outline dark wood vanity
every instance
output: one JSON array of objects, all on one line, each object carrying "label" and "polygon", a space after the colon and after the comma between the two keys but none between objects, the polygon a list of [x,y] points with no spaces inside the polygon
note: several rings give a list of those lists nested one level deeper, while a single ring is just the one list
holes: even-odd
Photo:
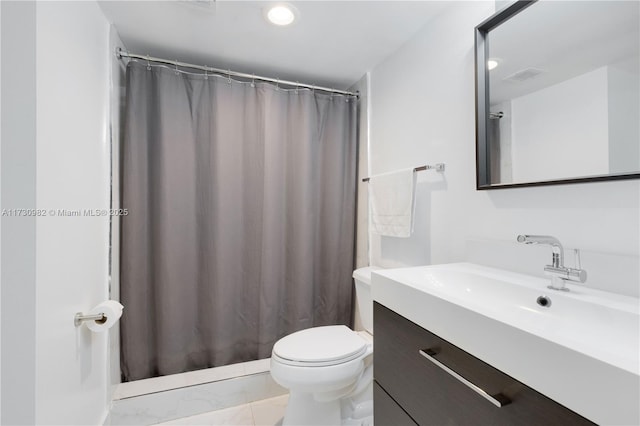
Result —
[{"label": "dark wood vanity", "polygon": [[375,334],[374,357],[374,421],[377,426],[428,425],[557,425],[562,426],[595,424],[588,420],[412,322],[375,301],[374,306],[374,326]]}]

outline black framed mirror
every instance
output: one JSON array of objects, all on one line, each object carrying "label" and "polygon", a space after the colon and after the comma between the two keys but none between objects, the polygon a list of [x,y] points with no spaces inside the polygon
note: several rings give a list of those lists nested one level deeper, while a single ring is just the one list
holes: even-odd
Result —
[{"label": "black framed mirror", "polygon": [[477,189],[490,189],[640,178],[640,2],[619,0],[555,1],[520,0],[495,14],[476,27],[475,34]]}]

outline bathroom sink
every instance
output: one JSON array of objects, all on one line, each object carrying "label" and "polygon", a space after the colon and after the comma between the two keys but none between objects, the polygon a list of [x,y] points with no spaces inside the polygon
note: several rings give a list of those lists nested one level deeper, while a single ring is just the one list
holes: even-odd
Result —
[{"label": "bathroom sink", "polygon": [[640,396],[640,308],[636,298],[590,289],[580,285],[568,284],[569,293],[547,289],[549,280],[468,263],[449,264],[375,271],[372,276],[372,290],[374,300],[582,415],[598,424],[640,424],[639,404]]}]

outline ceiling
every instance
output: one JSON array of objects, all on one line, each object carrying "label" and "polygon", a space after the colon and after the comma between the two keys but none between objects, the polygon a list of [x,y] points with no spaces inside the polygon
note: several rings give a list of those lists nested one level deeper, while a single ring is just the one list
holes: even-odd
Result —
[{"label": "ceiling", "polygon": [[259,1],[229,1],[179,0],[175,1],[101,1],[100,6],[117,31],[129,52],[249,73],[345,89],[357,81],[369,70],[400,47],[431,19],[447,7],[447,1],[289,1],[298,10],[298,19],[290,27],[277,27],[266,22],[262,9],[277,2]]}]

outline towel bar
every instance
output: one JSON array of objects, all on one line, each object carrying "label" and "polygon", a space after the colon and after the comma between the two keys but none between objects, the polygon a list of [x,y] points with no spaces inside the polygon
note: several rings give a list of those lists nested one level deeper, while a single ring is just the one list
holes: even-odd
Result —
[{"label": "towel bar", "polygon": [[[442,172],[445,170],[445,164],[443,163],[438,163],[434,165],[427,165],[416,167],[414,168],[414,172],[415,172],[434,169],[435,171]],[[370,180],[370,176],[362,179],[362,182],[367,182]]]}]

